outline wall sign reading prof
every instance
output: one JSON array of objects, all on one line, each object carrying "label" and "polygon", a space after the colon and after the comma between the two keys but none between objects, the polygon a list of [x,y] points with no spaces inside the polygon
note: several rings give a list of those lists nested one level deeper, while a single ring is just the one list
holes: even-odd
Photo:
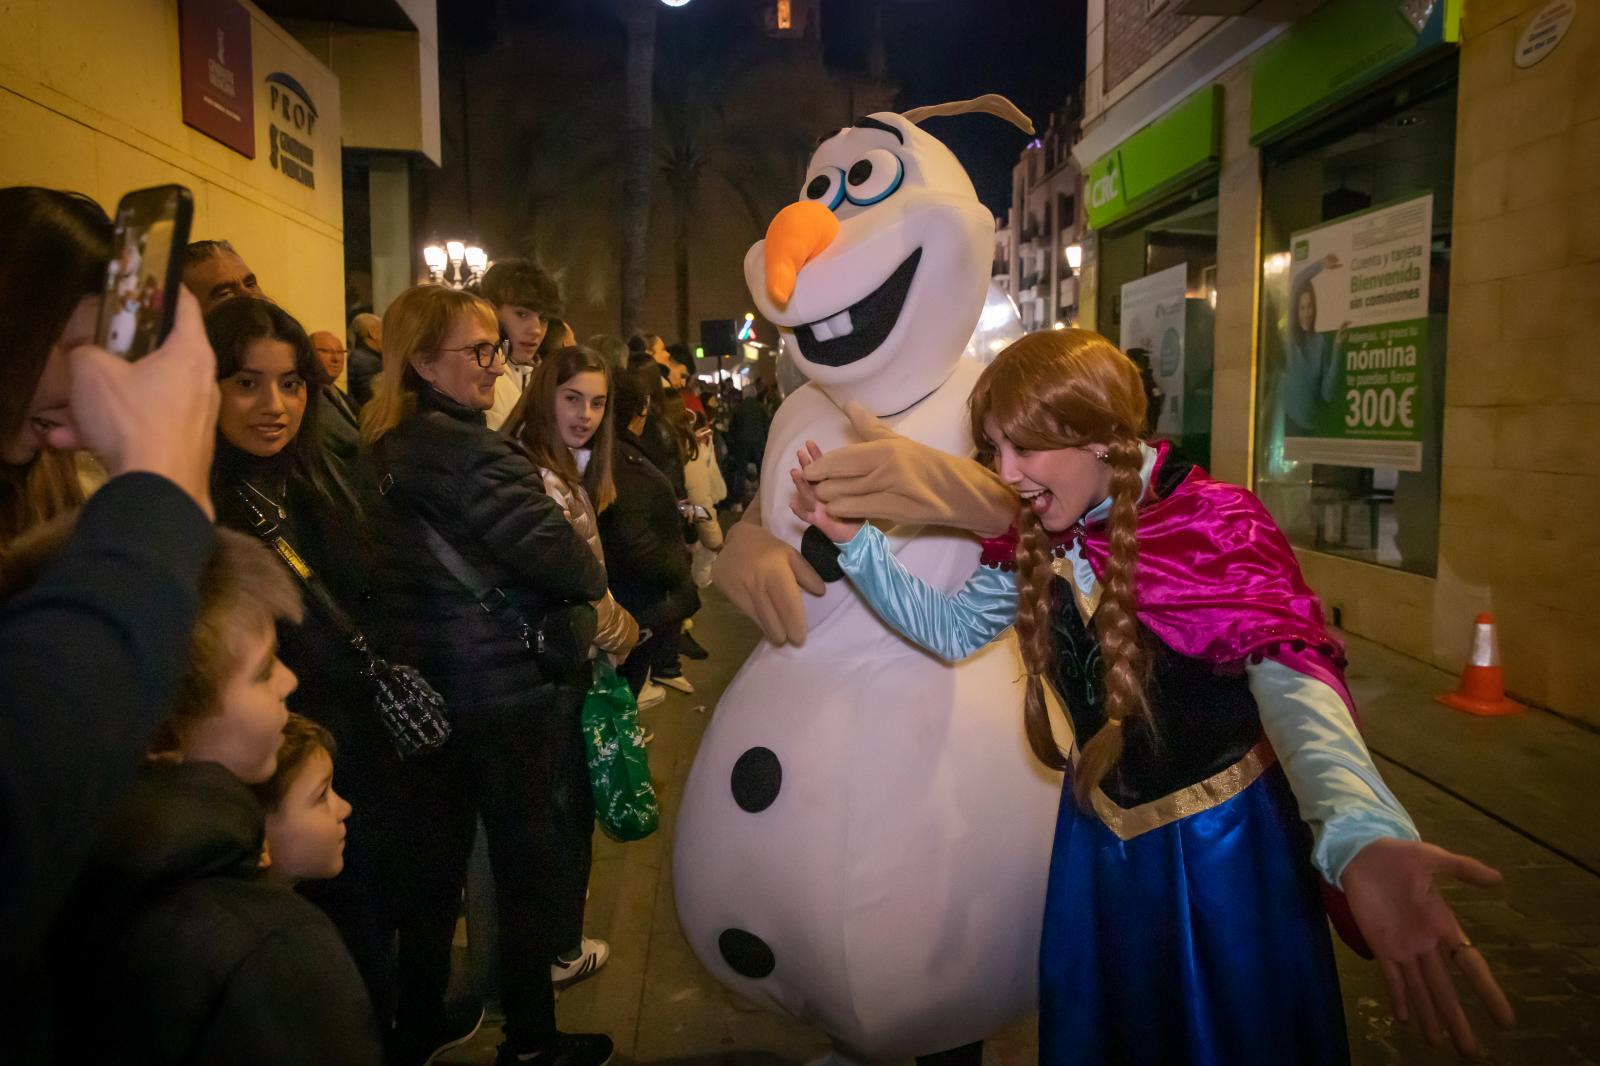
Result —
[{"label": "wall sign reading prof", "polygon": [[308,188],[315,188],[315,151],[308,142],[314,134],[318,114],[307,91],[293,76],[280,71],[268,75],[266,79],[269,92],[269,111],[272,117],[269,127],[270,165],[281,173]]}]

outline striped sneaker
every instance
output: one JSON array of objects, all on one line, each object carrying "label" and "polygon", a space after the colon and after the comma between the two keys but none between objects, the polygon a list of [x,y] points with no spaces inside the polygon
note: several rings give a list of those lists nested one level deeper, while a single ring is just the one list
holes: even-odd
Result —
[{"label": "striped sneaker", "polygon": [[575,957],[569,961],[559,959],[551,965],[552,982],[557,989],[568,987],[594,974],[606,964],[610,951],[608,943],[602,940],[585,936]]}]

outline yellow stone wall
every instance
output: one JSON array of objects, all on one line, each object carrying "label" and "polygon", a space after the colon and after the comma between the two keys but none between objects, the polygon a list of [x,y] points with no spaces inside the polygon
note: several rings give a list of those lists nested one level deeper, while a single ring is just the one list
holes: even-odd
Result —
[{"label": "yellow stone wall", "polygon": [[[344,276],[339,81],[277,24],[250,6],[257,134],[256,159],[249,159],[182,123],[178,5],[174,0],[12,0],[0,7],[0,185],[36,184],[85,192],[111,211],[124,191],[170,181],[185,185],[195,194],[194,238],[229,238],[257,273],[264,290],[311,329],[328,329],[343,336]],[[266,75],[275,71],[289,72],[308,90],[320,116],[309,142],[316,152],[315,189],[308,189],[270,166],[267,127],[271,119]]]}]

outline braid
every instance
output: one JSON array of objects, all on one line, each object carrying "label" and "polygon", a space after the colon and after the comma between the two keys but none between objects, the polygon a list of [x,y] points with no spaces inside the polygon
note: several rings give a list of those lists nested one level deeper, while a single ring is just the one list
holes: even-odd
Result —
[{"label": "braid", "polygon": [[1015,557],[1019,579],[1016,629],[1026,670],[1025,731],[1030,747],[1038,759],[1051,769],[1064,770],[1068,763],[1053,736],[1044,695],[1044,676],[1051,660],[1051,598],[1050,537],[1031,507],[1023,505],[1017,520],[1019,539]]},{"label": "braid", "polygon": [[1142,452],[1136,439],[1119,437],[1109,444],[1108,459],[1111,469],[1111,509],[1108,525],[1110,551],[1104,576],[1102,598],[1094,621],[1103,665],[1106,724],[1083,744],[1075,774],[1074,793],[1081,808],[1089,811],[1091,794],[1115,766],[1123,753],[1126,723],[1131,716],[1148,714],[1145,686],[1147,664],[1139,638],[1136,616],[1135,575],[1138,550],[1136,528],[1141,482]]}]

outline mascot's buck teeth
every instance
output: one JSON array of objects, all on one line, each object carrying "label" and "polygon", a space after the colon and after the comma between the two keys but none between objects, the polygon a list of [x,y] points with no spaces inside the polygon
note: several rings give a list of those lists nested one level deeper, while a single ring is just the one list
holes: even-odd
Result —
[{"label": "mascot's buck teeth", "polygon": [[849,335],[853,329],[849,311],[845,310],[831,317],[815,323],[810,326],[817,340],[826,341]]}]

